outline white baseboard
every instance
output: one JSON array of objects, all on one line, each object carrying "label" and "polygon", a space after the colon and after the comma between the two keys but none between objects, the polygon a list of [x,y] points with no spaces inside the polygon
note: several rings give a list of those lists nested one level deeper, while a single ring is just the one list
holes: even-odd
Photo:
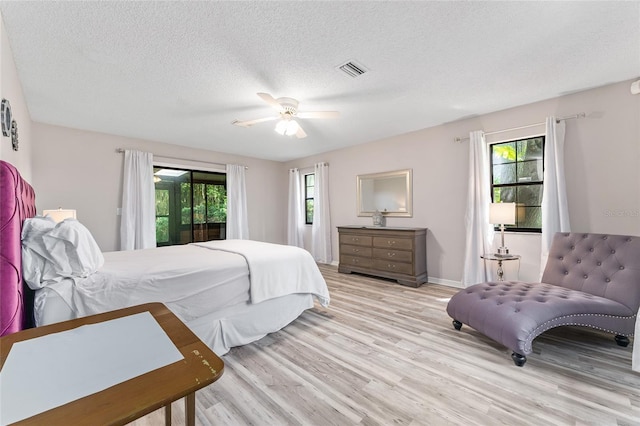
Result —
[{"label": "white baseboard", "polygon": [[450,280],[434,277],[429,276],[428,279],[428,283],[430,283],[442,285],[457,288],[464,288],[464,287],[461,281],[458,281]]}]

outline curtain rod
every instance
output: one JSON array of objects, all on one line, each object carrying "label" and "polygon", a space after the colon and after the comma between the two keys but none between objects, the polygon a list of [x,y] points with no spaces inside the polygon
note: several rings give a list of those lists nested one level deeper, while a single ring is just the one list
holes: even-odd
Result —
[{"label": "curtain rod", "polygon": [[329,163],[327,162],[321,162],[317,163],[312,164],[314,165],[299,167],[295,167],[288,170],[290,171],[306,169],[309,169],[314,168],[316,164],[320,164],[329,166]]},{"label": "curtain rod", "polygon": [[[217,163],[199,160],[188,159],[184,158],[170,157],[162,156],[158,156],[156,157],[168,159],[185,161],[201,163],[212,165],[218,165],[225,166],[228,164],[221,163]],[[118,148],[114,151],[117,153],[124,153],[125,149],[121,148]],[[249,169],[249,167],[244,165],[245,169]],[[156,156],[155,153],[154,156]]]},{"label": "curtain rod", "polygon": [[[545,122],[540,122],[542,123],[537,123],[528,125],[501,130],[489,132],[484,133],[484,135],[492,135],[511,131],[524,129],[532,127],[540,126],[545,124]],[[586,114],[583,112],[574,115],[560,118],[556,119],[556,123],[567,120],[572,119],[578,119],[585,118]],[[465,140],[469,140],[469,137],[465,137],[461,138],[457,137],[453,140],[460,143]]]}]

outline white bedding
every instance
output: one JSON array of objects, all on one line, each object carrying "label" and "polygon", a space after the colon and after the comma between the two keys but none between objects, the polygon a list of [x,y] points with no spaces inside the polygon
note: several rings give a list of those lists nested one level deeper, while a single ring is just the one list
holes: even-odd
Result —
[{"label": "white bedding", "polygon": [[36,297],[36,319],[39,325],[66,319],[64,311],[69,307],[69,317],[79,317],[149,302],[162,302],[218,354],[225,354],[231,347],[246,344],[282,328],[314,304],[314,297],[325,306],[329,303],[329,294],[324,280],[309,253],[299,248],[250,241],[229,240],[141,250],[104,253],[105,265],[88,278],[67,279],[38,291]]},{"label": "white bedding", "polygon": [[[249,267],[251,286],[250,291],[252,303],[259,303],[269,299],[296,293],[311,293],[315,295],[323,306],[328,306],[330,299],[326,284],[309,252],[293,246],[271,244],[257,241],[243,240],[225,240],[194,243],[194,245],[204,248],[240,254],[245,258]],[[286,262],[281,261],[286,258]]]},{"label": "white bedding", "polygon": [[151,302],[162,302],[183,320],[187,321],[224,307],[248,300],[250,283],[246,263],[242,257],[221,251],[212,252],[190,244],[182,246],[173,246],[149,249],[104,253],[105,264],[98,272],[86,278],[77,281],[72,297],[73,306],[79,317],[121,308]]}]

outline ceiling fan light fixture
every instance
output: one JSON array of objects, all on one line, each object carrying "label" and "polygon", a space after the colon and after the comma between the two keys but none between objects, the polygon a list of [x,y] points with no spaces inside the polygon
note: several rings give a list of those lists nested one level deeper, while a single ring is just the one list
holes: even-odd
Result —
[{"label": "ceiling fan light fixture", "polygon": [[275,129],[275,130],[278,134],[283,135],[284,135],[287,128],[287,123],[285,120],[281,120],[276,124]]},{"label": "ceiling fan light fixture", "polygon": [[281,135],[290,136],[296,134],[299,128],[299,124],[295,120],[289,119],[282,119],[276,124],[275,131]]},{"label": "ceiling fan light fixture", "polygon": [[288,124],[287,123],[287,128],[285,134],[289,136],[291,135],[295,135],[299,128],[299,124],[294,120],[290,120]]},{"label": "ceiling fan light fixture", "polygon": [[278,120],[274,129],[278,134],[286,136],[295,136],[299,139],[306,138],[307,134],[294,118],[301,119],[330,119],[337,118],[341,115],[336,111],[304,111],[300,112],[297,110],[298,104],[298,100],[291,98],[283,97],[276,99],[268,93],[258,93],[258,96],[279,112],[279,116],[274,116],[242,121],[238,120],[234,120],[231,124],[242,127],[249,127],[262,122]]}]

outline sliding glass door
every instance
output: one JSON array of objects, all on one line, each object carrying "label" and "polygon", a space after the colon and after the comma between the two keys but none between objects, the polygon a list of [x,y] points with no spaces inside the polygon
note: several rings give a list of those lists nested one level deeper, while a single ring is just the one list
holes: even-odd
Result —
[{"label": "sliding glass door", "polygon": [[179,169],[154,167],[156,198],[156,237],[158,246],[182,244],[204,241],[226,239],[226,174]]}]

